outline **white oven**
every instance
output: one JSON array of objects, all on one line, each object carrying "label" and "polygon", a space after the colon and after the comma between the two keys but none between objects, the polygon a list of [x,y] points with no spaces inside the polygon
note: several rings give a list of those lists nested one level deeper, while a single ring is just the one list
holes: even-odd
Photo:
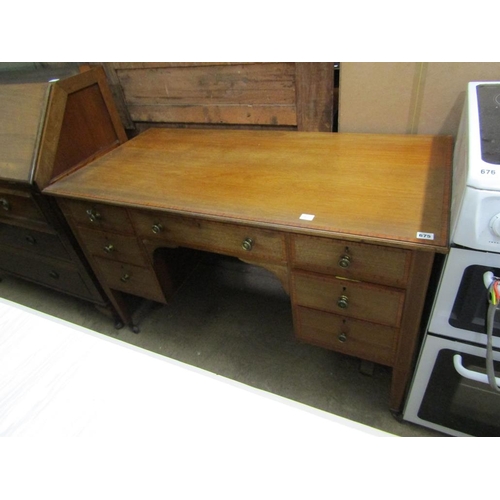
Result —
[{"label": "white oven", "polygon": [[[454,436],[472,436],[483,437],[500,436],[500,395],[490,388],[485,371],[485,348],[438,336],[427,335],[421,352],[417,371],[412,383],[411,395],[405,408],[405,420]],[[494,357],[496,370],[500,373],[500,353],[496,350]],[[500,385],[500,377],[496,381]]]},{"label": "white oven", "polygon": [[[491,271],[496,276],[500,276],[500,254],[483,252],[453,247],[447,256],[430,321],[428,328],[428,332],[486,346],[486,317],[488,306],[487,290],[484,283],[484,274]],[[495,319],[493,334],[493,347],[500,349],[500,313]]]},{"label": "white oven", "polygon": [[[403,419],[455,436],[500,436],[500,312],[487,321],[489,307],[488,276],[500,277],[500,82],[473,82],[468,85],[466,99],[455,146],[451,216],[451,249],[447,255],[403,415]],[[487,349],[488,332],[491,346]]]},{"label": "white oven", "polygon": [[[488,307],[487,290],[484,283],[484,273],[489,271],[500,277],[500,254],[482,252],[453,247],[447,256],[423,345],[421,350],[404,413],[404,419],[453,436],[500,436],[500,394],[491,388],[486,373],[486,318]],[[494,365],[500,386],[500,312],[494,323],[492,340]]]}]

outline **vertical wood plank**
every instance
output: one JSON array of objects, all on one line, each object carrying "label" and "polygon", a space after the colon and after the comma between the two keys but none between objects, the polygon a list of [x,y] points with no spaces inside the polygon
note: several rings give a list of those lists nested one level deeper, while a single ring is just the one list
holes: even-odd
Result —
[{"label": "vertical wood plank", "polygon": [[302,63],[296,63],[296,94],[297,126],[299,131],[322,131],[331,132],[333,128],[334,105],[333,101],[334,91],[334,63]]},{"label": "vertical wood plank", "polygon": [[129,130],[135,130],[135,125],[130,115],[125,99],[122,87],[114,67],[112,63],[99,63],[104,69],[108,83],[120,117],[124,127]]}]

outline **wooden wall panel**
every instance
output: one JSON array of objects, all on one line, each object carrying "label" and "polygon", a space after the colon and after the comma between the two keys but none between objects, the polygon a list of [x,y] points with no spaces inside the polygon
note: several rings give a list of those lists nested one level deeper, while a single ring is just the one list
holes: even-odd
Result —
[{"label": "wooden wall panel", "polygon": [[125,128],[139,132],[151,126],[257,128],[321,131],[332,131],[335,104],[333,87],[334,75],[333,63],[160,63],[121,62],[117,63],[91,63],[104,65]]},{"label": "wooden wall panel", "polygon": [[296,125],[295,96],[295,69],[292,63],[284,64],[265,64],[167,67],[132,69],[116,69],[132,121],[148,122],[267,125]]}]

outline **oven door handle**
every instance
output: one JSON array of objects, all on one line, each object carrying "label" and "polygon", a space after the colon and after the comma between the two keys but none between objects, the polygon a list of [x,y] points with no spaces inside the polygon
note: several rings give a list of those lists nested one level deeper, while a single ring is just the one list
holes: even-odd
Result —
[{"label": "oven door handle", "polygon": [[[470,370],[466,368],[462,365],[462,356],[456,353],[453,357],[453,361],[456,371],[463,377],[475,381],[489,385],[488,376],[484,374]],[[500,387],[500,378],[495,377],[496,382]]]}]

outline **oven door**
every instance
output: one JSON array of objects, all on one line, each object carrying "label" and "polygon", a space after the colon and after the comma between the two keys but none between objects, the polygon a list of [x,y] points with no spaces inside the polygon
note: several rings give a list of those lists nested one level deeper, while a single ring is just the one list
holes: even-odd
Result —
[{"label": "oven door", "polygon": [[[479,347],[427,334],[425,339],[404,411],[403,419],[454,436],[500,436],[500,394],[491,389],[488,383],[486,373],[486,349]],[[495,350],[494,355],[497,384],[500,384],[500,353]]]},{"label": "oven door", "polygon": [[[486,319],[488,304],[487,290],[482,279],[485,272],[490,271],[496,276],[500,276],[500,254],[456,248],[452,248],[448,254],[428,327],[428,332],[483,345],[486,345]],[[493,344],[496,348],[500,348],[500,310],[496,316]]]}]

